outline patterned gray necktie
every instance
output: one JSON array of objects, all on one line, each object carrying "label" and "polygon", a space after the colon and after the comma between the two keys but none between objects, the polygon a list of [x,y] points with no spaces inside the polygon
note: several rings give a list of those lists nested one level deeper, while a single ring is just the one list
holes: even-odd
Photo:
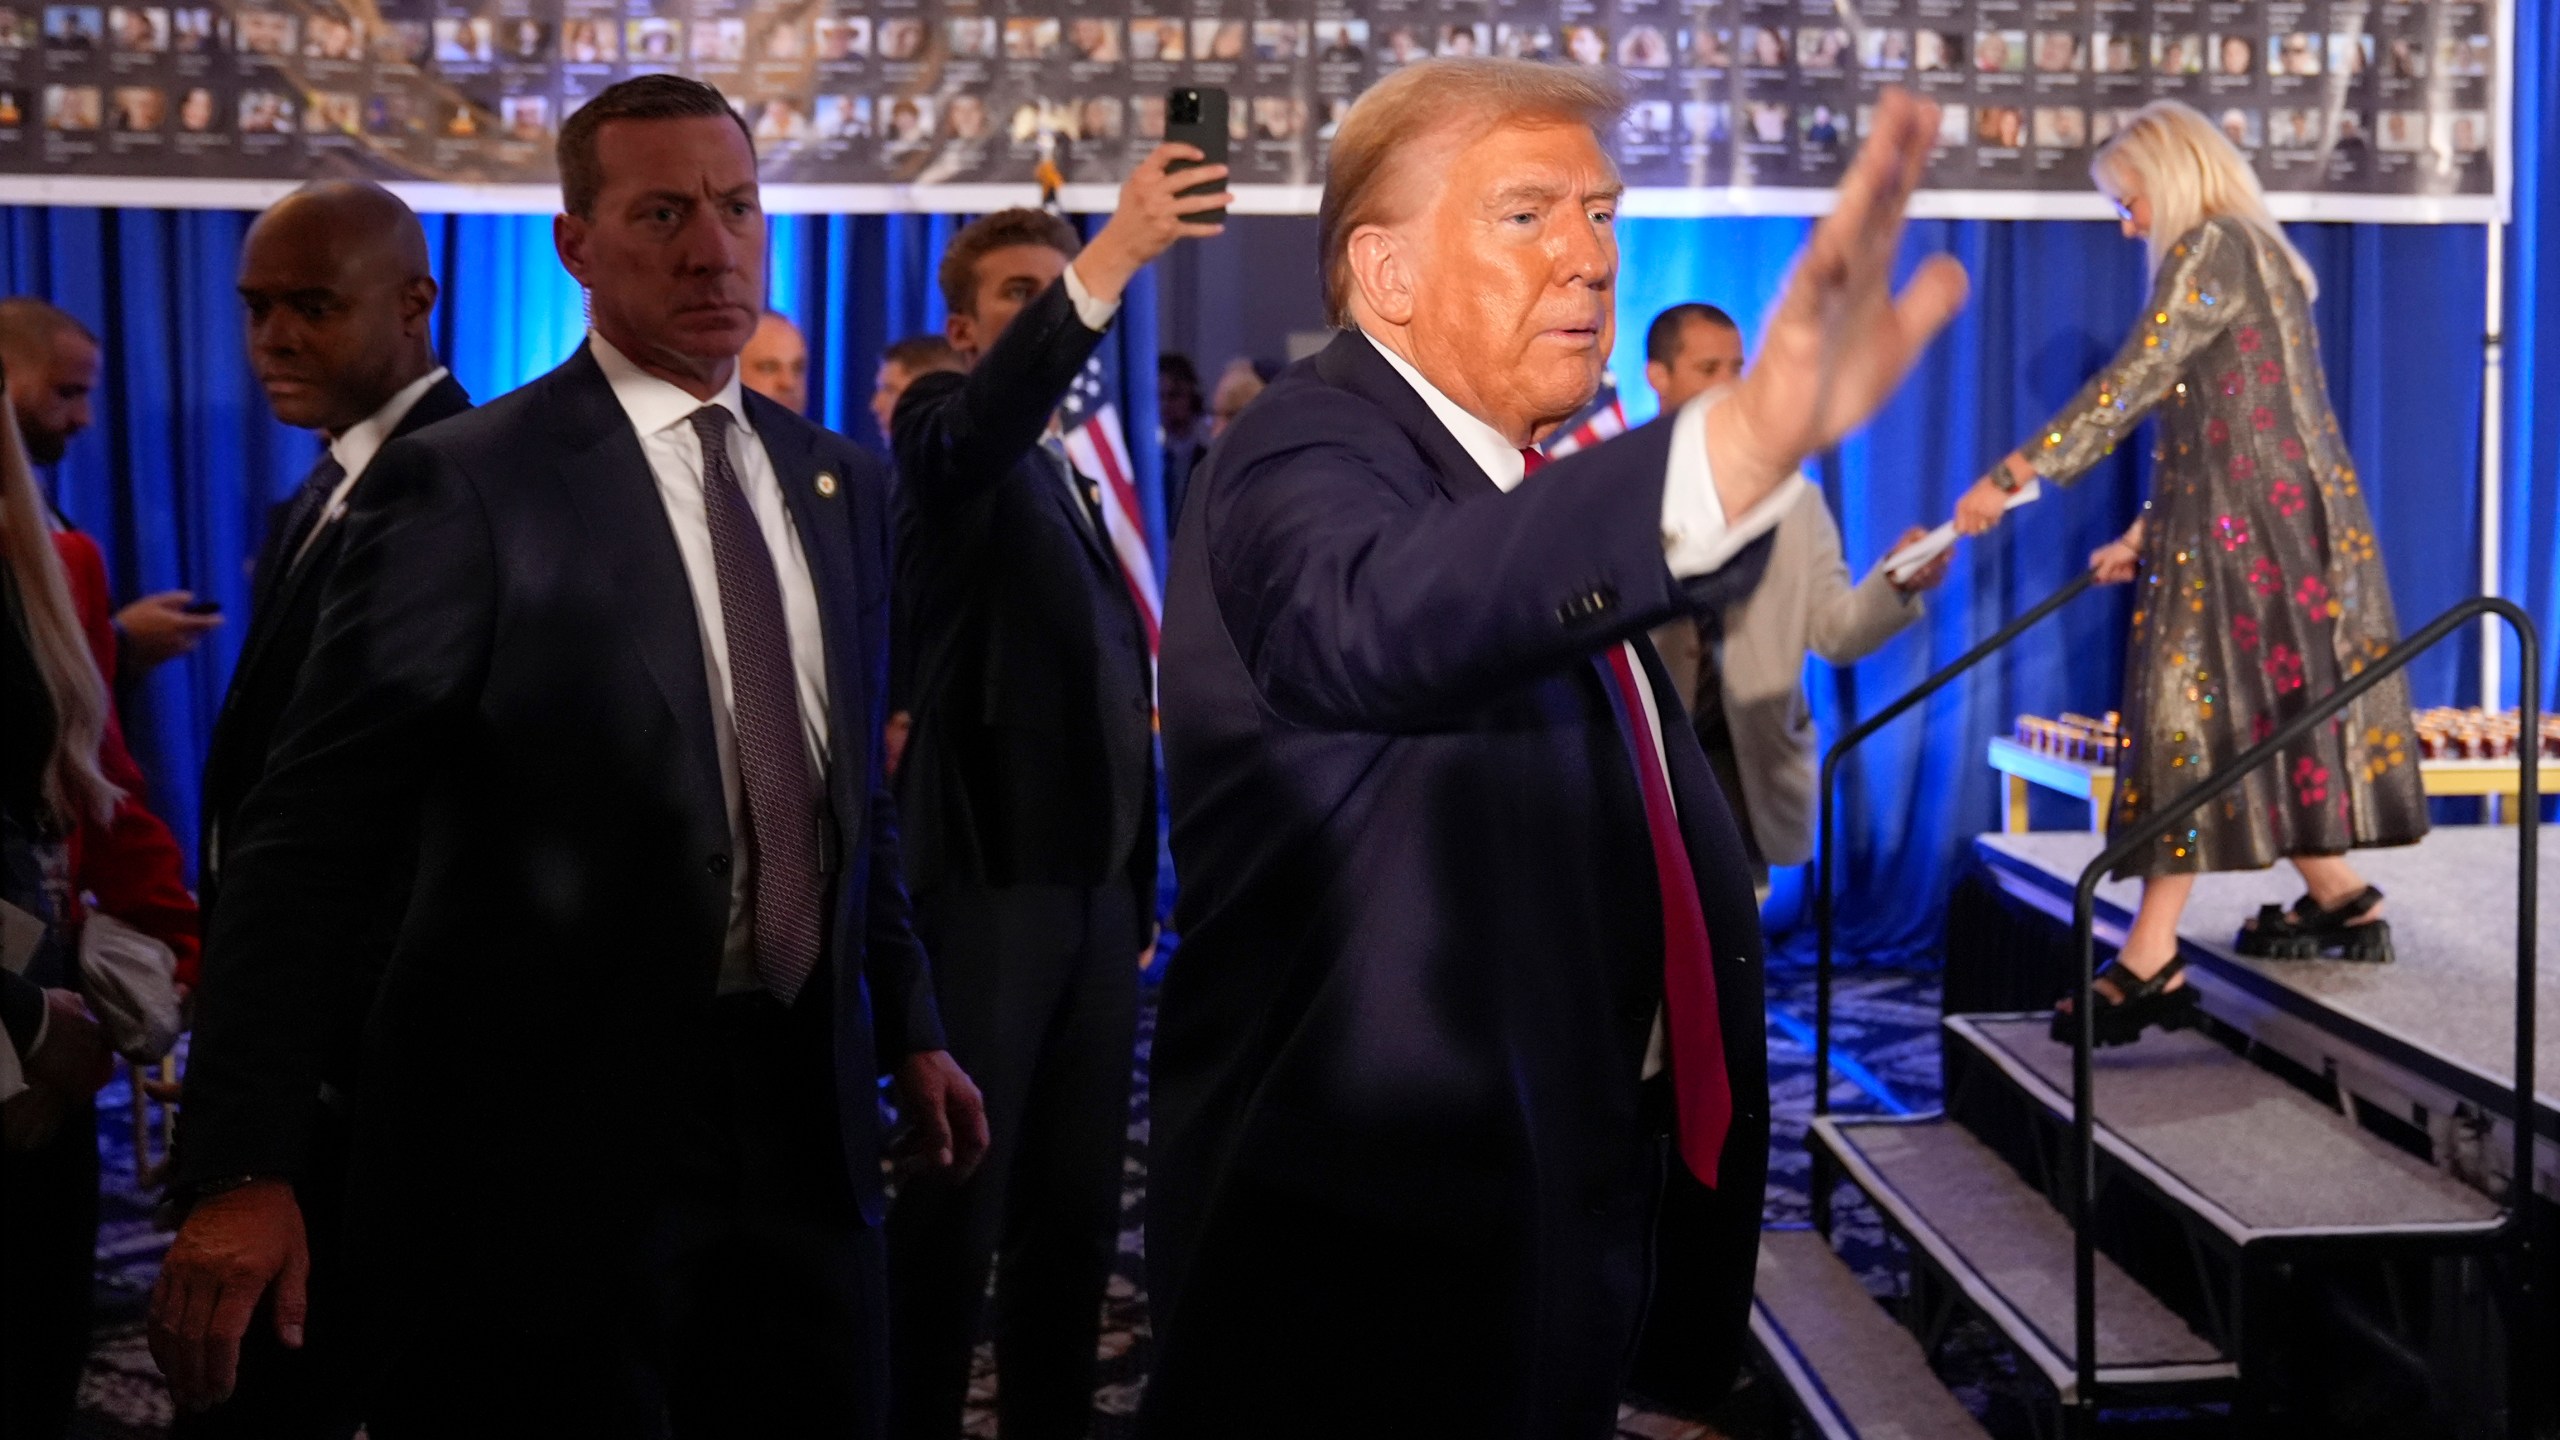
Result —
[{"label": "patterned gray necktie", "polygon": [[725,441],[732,416],[720,406],[705,406],[689,418],[702,446],[705,506],[723,615],[738,763],[752,860],[751,919],[756,974],[769,991],[788,1005],[813,973],[820,951],[821,877],[818,850],[818,793],[802,726],[784,608],[773,559],[731,465]]}]

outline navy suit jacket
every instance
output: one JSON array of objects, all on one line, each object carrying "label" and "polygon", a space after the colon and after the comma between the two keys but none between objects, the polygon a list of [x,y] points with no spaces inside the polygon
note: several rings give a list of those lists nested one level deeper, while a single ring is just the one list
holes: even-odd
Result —
[{"label": "navy suit jacket", "polygon": [[[1556,463],[1505,496],[1364,337],[1349,332],[1285,374],[1228,430],[1193,488],[1172,565],[1163,654],[1163,719],[1183,943],[1165,984],[1153,1054],[1150,1279],[1167,1368],[1185,1364],[1185,1327],[1206,1311],[1232,1339],[1236,1298],[1212,1293],[1256,1238],[1220,1221],[1233,1208],[1280,1193],[1297,1212],[1483,1246],[1486,1266],[1511,1267],[1512,1344],[1482,1358],[1487,1381],[1522,1397],[1512,1422],[1537,1434],[1546,1401],[1617,1377],[1529,1375],[1584,1338],[1546,1332],[1594,1312],[1583,1260],[1615,1243],[1586,1235],[1644,1212],[1656,1131],[1640,1117],[1640,1069],[1662,990],[1661,905],[1636,776],[1602,668],[1607,646],[1634,640],[1664,717],[1684,713],[1643,636],[1648,627],[1750,584],[1766,549],[1688,585],[1668,573],[1660,537],[1668,420]],[[1744,849],[1694,735],[1666,724],[1670,777],[1711,936],[1736,1118],[1718,1176],[1727,1255],[1716,1279],[1736,1338],[1747,1309],[1768,1141],[1760,931]],[[1631,1332],[1640,1289],[1597,1308]]]},{"label": "navy suit jacket", "polygon": [[1150,662],[1144,623],[1107,537],[1039,443],[1051,416],[1104,336],[1081,323],[1061,279],[1019,313],[967,375],[923,375],[902,395],[896,413],[898,588],[915,726],[898,777],[910,877],[919,895],[944,882],[979,885],[1131,885],[1142,920],[1155,917],[1157,809]]},{"label": "navy suit jacket", "polygon": [[[696,606],[649,463],[590,349],[496,402],[386,446],[357,490],[302,682],[230,839],[225,896],[209,942],[189,1079],[181,1184],[239,1175],[298,1175],[308,1158],[311,1104],[336,1016],[362,1014],[349,1227],[383,1304],[491,1284],[490,1324],[612,1297],[567,1295],[591,1257],[638,1245],[700,1086],[718,1083],[712,1012],[730,897],[731,844]],[[824,1003],[845,1180],[868,1218],[880,1211],[878,1076],[899,1058],[943,1045],[925,959],[913,936],[879,756],[891,572],[884,467],[856,446],[749,392],[746,413],[772,460],[820,598],[830,710],[827,794],[840,836],[821,971],[800,1004]],[[390,915],[397,933],[378,983],[346,946]]]},{"label": "navy suit jacket", "polygon": [[[253,573],[253,599],[249,628],[228,686],[206,759],[202,795],[200,902],[208,918],[217,902],[221,877],[217,836],[228,836],[241,802],[263,774],[277,726],[294,691],[310,649],[325,586],[343,540],[345,525],[333,523],[320,531],[297,563],[291,549],[300,537],[286,533],[281,520],[293,507],[289,500],[276,506]],[[419,397],[388,438],[394,441],[471,408],[470,397],[450,374]]]}]

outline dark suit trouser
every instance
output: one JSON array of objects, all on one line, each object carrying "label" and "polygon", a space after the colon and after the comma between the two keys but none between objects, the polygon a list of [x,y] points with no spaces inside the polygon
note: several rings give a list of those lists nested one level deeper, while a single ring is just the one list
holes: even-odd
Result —
[{"label": "dark suit trouser", "polygon": [[[1737,1253],[1731,1237],[1757,1227],[1749,1220],[1737,1225],[1736,1209],[1746,1209],[1755,1222],[1763,1204],[1760,1194],[1730,1194],[1705,1186],[1691,1174],[1666,1137],[1664,1142],[1663,1183],[1653,1229],[1652,1268],[1646,1317],[1628,1384],[1638,1394],[1675,1408],[1704,1413],[1727,1395],[1740,1362],[1741,1328],[1729,1302],[1738,1287],[1737,1267],[1756,1267],[1756,1251]],[[1667,1079],[1647,1086],[1648,1111],[1668,1127],[1673,1116]]]},{"label": "dark suit trouser", "polygon": [[[698,1091],[668,1138],[676,1156],[672,1182],[627,1253],[587,1258],[565,1274],[519,1276],[513,1292],[462,1298],[486,1306],[476,1333],[488,1333],[487,1317],[539,1312],[543,1319],[508,1332],[504,1343],[474,1344],[470,1314],[446,1317],[453,1330],[396,1361],[387,1389],[369,1416],[373,1440],[497,1436],[720,1440],[810,1435],[836,1440],[878,1440],[886,1407],[884,1269],[879,1230],[864,1223],[845,1173],[823,1030],[831,1008],[824,979],[813,981],[791,1012],[763,993],[725,997],[715,1003],[716,1034],[698,1055],[658,1057],[699,1076]],[[579,1293],[585,1276],[605,1278],[593,1293]]]},{"label": "dark suit trouser", "polygon": [[1337,1198],[1306,1194],[1277,1178],[1229,1175],[1159,1346],[1137,1433],[1145,1440],[1602,1440],[1615,1434],[1622,1379],[1643,1310],[1652,1192],[1641,1180],[1589,1208],[1554,1217],[1538,1234],[1516,1216],[1463,1219],[1435,1210],[1346,1209]]},{"label": "dark suit trouser", "polygon": [[929,950],[950,1051],[986,1097],[992,1149],[978,1173],[962,1185],[927,1179],[903,1187],[887,1222],[895,1386],[891,1430],[898,1440],[953,1440],[959,1430],[991,1258],[996,1265],[995,1337],[1000,1429],[1006,1440],[1047,1440],[1085,1435],[1092,1418],[1102,1304],[1122,1225],[1121,1190],[1134,1050],[1138,954],[1144,941],[1136,898],[1126,884],[1095,889],[1057,886],[943,887],[918,898],[918,928]]},{"label": "dark suit trouser", "polygon": [[345,1120],[325,1110],[315,1119],[308,1175],[294,1186],[311,1258],[304,1346],[288,1350],[276,1336],[271,1294],[261,1302],[241,1343],[237,1384],[231,1398],[205,1412],[179,1412],[171,1429],[172,1440],[348,1440],[360,1427],[340,1322],[348,1133]]},{"label": "dark suit trouser", "polygon": [[99,1209],[98,1121],[93,1097],[65,1102],[59,1125],[48,1139],[30,1151],[0,1151],[0,1434],[12,1440],[57,1440],[71,1419],[89,1347]]}]

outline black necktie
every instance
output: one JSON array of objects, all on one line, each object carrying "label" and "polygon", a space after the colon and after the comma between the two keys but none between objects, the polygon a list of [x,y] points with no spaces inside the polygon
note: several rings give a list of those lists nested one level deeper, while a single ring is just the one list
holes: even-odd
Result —
[{"label": "black necktie", "polygon": [[771,993],[788,1005],[813,973],[819,956],[821,894],[818,792],[803,730],[784,608],[773,558],[730,463],[725,441],[731,415],[720,406],[705,406],[689,417],[702,447],[705,505],[722,611],[738,762],[752,859],[751,912],[756,975]]},{"label": "black necktie", "polygon": [[279,578],[294,569],[326,511],[331,496],[346,476],[343,468],[332,454],[324,453],[290,504],[280,535],[282,548],[276,558]]}]

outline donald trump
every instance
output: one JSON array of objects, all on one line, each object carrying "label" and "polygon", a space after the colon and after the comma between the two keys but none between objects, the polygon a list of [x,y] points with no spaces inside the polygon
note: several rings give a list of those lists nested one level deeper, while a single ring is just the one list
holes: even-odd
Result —
[{"label": "donald trump", "polygon": [[1651,1211],[1668,1164],[1711,1186],[1727,1352],[1747,1309],[1768,1137],[1758,921],[1740,839],[1644,632],[1748,583],[1799,463],[1877,409],[1964,296],[1961,269],[1934,259],[1897,299],[1888,286],[1903,214],[1936,132],[1935,108],[1893,91],[1771,320],[1757,365],[1737,387],[1543,469],[1527,451],[1592,399],[1611,345],[1619,181],[1601,143],[1624,103],[1605,75],[1521,61],[1424,62],[1384,80],[1355,105],[1336,137],[1318,228],[1334,342],[1284,374],[1231,428],[1191,497],[1173,562],[1163,649],[1163,720],[1185,946],[1166,983],[1156,1044],[1149,1261],[1160,1345],[1143,1427],[1154,1436],[1607,1436],[1646,1298]]}]

